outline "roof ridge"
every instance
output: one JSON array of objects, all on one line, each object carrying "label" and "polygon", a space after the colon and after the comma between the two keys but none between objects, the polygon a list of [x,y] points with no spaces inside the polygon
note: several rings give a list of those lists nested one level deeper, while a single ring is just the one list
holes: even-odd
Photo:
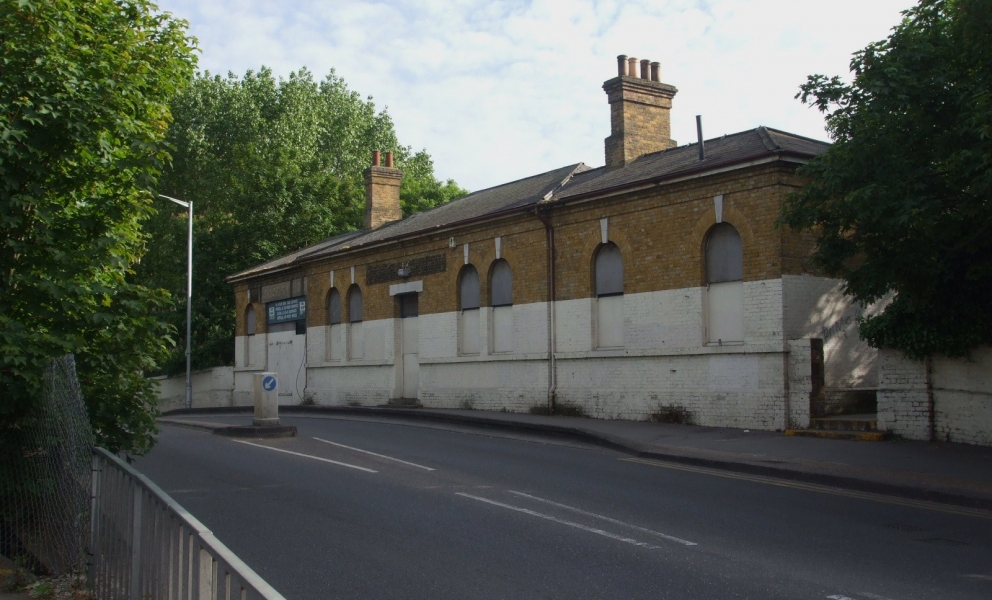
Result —
[{"label": "roof ridge", "polygon": [[828,145],[832,144],[830,141],[820,140],[806,136],[801,135],[770,127],[760,126],[768,132],[773,132],[777,134],[788,136],[792,138],[800,139],[816,143]]},{"label": "roof ridge", "polygon": [[781,146],[773,140],[767,128],[761,124],[753,131],[755,131],[768,151],[777,151],[781,150]]}]

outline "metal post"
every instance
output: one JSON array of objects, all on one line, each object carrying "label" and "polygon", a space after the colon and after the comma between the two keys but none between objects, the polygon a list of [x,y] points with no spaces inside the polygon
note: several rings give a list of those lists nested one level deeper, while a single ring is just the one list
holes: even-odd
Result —
[{"label": "metal post", "polygon": [[193,249],[193,204],[191,200],[188,203],[188,214],[187,273],[186,325],[186,408],[191,408],[192,400],[191,377],[191,303],[192,291]]},{"label": "metal post", "polygon": [[186,408],[191,408],[192,400],[191,375],[191,311],[193,256],[193,202],[181,200],[160,194],[159,197],[169,200],[188,209],[187,269],[186,327],[186,393],[185,404]]}]

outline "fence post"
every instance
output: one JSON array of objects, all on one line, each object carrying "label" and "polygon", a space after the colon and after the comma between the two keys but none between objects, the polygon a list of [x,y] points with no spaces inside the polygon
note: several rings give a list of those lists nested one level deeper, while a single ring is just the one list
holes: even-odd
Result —
[{"label": "fence post", "polygon": [[213,600],[215,595],[214,592],[214,563],[213,558],[207,550],[201,547],[199,550],[198,596],[198,600]]},{"label": "fence post", "polygon": [[98,513],[99,504],[98,500],[100,477],[100,462],[98,454],[93,453],[91,457],[91,498],[90,531],[87,572],[88,585],[91,591],[95,590],[96,559],[98,551],[97,545],[98,533],[97,535]]},{"label": "fence post", "polygon": [[141,487],[135,483],[132,483],[134,492],[133,497],[133,521],[131,551],[131,574],[129,584],[129,599],[136,600],[140,598],[141,545],[142,521],[142,503],[143,491]]}]

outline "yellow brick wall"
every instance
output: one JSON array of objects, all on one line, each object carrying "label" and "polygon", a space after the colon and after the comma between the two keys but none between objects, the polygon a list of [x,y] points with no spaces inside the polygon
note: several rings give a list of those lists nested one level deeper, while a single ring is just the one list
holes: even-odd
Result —
[{"label": "yellow brick wall", "polygon": [[[713,196],[723,194],[723,220],[734,225],[742,235],[745,281],[778,278],[784,273],[802,272],[811,236],[799,236],[773,227],[782,201],[801,182],[788,166],[766,165],[660,186],[607,198],[556,207],[551,214],[556,236],[557,299],[566,300],[593,296],[593,255],[601,241],[600,218],[608,218],[610,240],[618,245],[624,258],[625,294],[704,285],[703,251],[706,233],[715,223]],[[442,253],[447,261],[445,271],[411,279],[424,281],[418,301],[421,315],[458,310],[458,277],[464,263],[463,244],[470,244],[469,260],[479,272],[482,305],[489,304],[488,278],[496,256],[494,237],[501,237],[501,254],[512,267],[514,305],[547,301],[547,243],[545,227],[534,215],[528,213],[325,259],[305,265],[302,270],[250,281],[252,287],[307,275],[308,325],[327,325],[326,299],[330,289],[330,271],[335,270],[335,286],[342,297],[342,320],[347,321],[351,266],[355,268],[355,280],[363,291],[364,321],[397,317],[396,299],[389,296],[389,286],[401,281],[367,284],[366,267],[382,262],[397,262]],[[243,332],[248,283],[240,282],[235,287],[239,335]],[[264,306],[256,305],[260,333],[264,328]],[[449,237],[455,237],[455,248],[449,247]]]}]

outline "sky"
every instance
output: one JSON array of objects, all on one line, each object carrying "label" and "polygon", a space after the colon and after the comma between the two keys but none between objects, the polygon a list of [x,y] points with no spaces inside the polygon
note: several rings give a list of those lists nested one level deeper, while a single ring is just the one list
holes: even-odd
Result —
[{"label": "sky", "polygon": [[221,74],[269,67],[281,78],[305,66],[320,80],[333,69],[353,89],[390,113],[401,143],[432,154],[436,175],[474,191],[579,162],[598,167],[604,163],[604,138],[610,134],[609,106],[601,84],[617,74],[617,55],[624,54],[661,63],[661,80],[678,88],[671,115],[672,138],[683,144],[696,141],[695,115],[702,115],[704,136],[709,139],[763,125],[818,139],[827,139],[822,114],[794,99],[799,87],[811,73],[848,76],[851,55],[871,42],[884,39],[912,0],[676,0],[573,1],[413,0],[408,2],[348,0],[159,0],[160,9],[187,20],[200,48],[199,69]]}]

